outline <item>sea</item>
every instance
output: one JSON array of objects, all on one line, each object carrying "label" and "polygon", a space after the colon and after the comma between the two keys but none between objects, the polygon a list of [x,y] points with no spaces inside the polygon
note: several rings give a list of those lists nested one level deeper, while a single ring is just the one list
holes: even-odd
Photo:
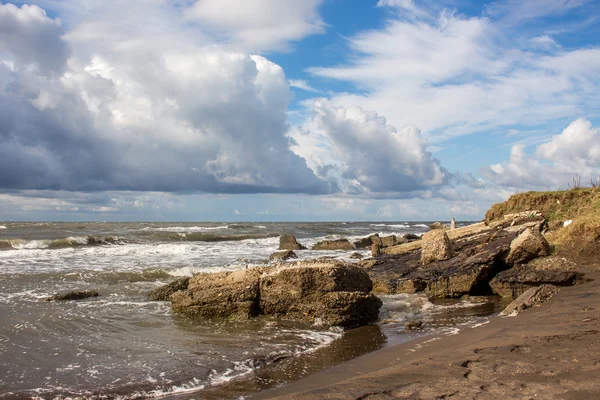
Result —
[{"label": "sea", "polygon": [[[420,294],[381,295],[384,304],[377,324],[346,331],[335,327],[327,329],[264,317],[244,322],[220,321],[198,321],[173,313],[168,302],[149,301],[146,296],[148,292],[175,279],[203,272],[231,271],[268,263],[269,254],[277,250],[281,234],[292,234],[308,248],[319,240],[341,238],[357,239],[375,233],[382,235],[422,234],[429,230],[427,222],[242,223],[119,223],[0,222],[0,399],[130,399],[153,398],[191,399],[244,399],[254,393],[298,379],[308,374],[422,335],[451,335],[485,322],[500,306],[495,298],[480,297],[432,302]],[[99,297],[76,301],[47,302],[43,300],[60,291],[97,289]],[[299,260],[326,256],[351,262],[354,251],[322,251],[296,250]],[[405,332],[404,323],[410,320],[424,320],[424,328],[417,332]],[[370,256],[370,249],[357,250],[364,257]]]}]

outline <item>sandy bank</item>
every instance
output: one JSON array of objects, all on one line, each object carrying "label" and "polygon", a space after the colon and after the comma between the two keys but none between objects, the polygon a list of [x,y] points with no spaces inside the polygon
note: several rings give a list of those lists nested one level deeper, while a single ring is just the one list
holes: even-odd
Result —
[{"label": "sandy bank", "polygon": [[600,264],[579,268],[593,281],[580,285],[562,288],[556,296],[540,307],[528,310],[515,317],[495,317],[487,324],[474,328],[468,328],[453,336],[430,336],[368,354],[333,368],[322,371],[280,388],[272,389],[249,397],[249,399],[362,399],[376,400],[393,398],[420,399],[454,398],[461,399],[587,399],[600,398],[600,288]]}]

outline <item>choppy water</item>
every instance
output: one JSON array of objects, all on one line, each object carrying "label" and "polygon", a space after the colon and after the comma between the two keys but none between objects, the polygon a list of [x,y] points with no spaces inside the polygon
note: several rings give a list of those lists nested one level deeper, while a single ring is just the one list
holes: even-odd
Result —
[{"label": "choppy water", "polygon": [[[388,234],[422,233],[428,230],[425,223],[374,223],[0,223],[0,398],[58,398],[82,396],[86,398],[138,398],[194,394],[198,398],[232,398],[300,377],[312,371],[409,338],[402,330],[404,321],[413,318],[425,319],[428,331],[451,334],[460,326],[478,322],[477,316],[488,315],[494,308],[494,304],[476,299],[433,304],[421,295],[385,296],[381,317],[385,323],[344,333],[339,329],[321,330],[307,326],[263,318],[243,323],[221,322],[196,322],[172,313],[168,303],[146,301],[145,293],[180,276],[189,276],[197,272],[241,269],[246,265],[264,263],[277,248],[279,235],[292,232],[302,244],[310,245],[324,238],[359,238],[373,233]],[[78,289],[97,289],[101,297],[75,302],[43,302],[43,298],[58,292]],[[346,259],[352,252],[306,251],[297,251],[300,259],[327,255]]]}]

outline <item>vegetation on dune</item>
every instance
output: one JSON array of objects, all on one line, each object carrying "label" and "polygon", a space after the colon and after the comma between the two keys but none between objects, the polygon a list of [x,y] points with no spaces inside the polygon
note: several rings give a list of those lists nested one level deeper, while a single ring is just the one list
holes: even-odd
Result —
[{"label": "vegetation on dune", "polygon": [[[548,222],[550,229],[547,238],[557,249],[573,251],[581,255],[600,255],[600,186],[596,185],[586,188],[577,187],[575,184],[571,190],[547,192],[530,192],[515,194],[503,203],[494,204],[487,212],[485,218],[486,222],[501,219],[506,214],[537,210],[543,214]],[[572,221],[565,226],[565,221]]]}]

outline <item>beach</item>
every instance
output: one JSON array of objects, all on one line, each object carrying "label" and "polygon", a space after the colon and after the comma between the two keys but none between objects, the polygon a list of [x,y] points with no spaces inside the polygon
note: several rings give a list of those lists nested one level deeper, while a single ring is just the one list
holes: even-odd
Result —
[{"label": "beach", "polygon": [[600,388],[596,380],[600,373],[600,319],[597,314],[600,309],[600,264],[580,265],[590,281],[571,287],[562,288],[560,292],[541,306],[530,309],[514,317],[493,317],[486,324],[462,331],[456,335],[441,337],[434,335],[420,338],[362,356],[339,366],[325,370],[288,385],[249,397],[254,400],[271,399],[363,399],[375,400],[395,398],[406,399],[437,399],[446,398],[469,399],[591,399],[600,397]]}]

